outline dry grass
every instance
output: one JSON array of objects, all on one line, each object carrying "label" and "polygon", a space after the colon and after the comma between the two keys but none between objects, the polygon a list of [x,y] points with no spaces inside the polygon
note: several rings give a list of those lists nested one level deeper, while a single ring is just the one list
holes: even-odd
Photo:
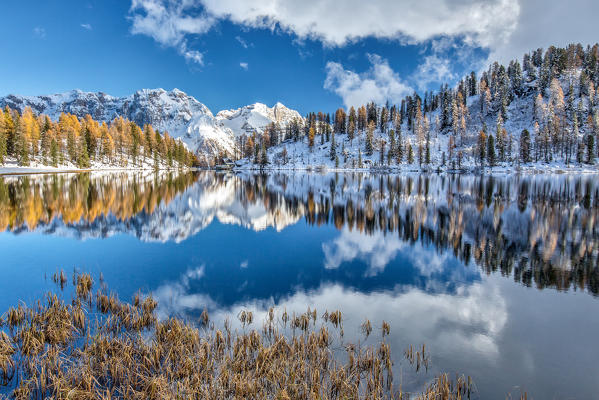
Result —
[{"label": "dry grass", "polygon": [[[254,314],[244,310],[237,316],[243,330],[233,330],[228,319],[221,328],[214,327],[205,309],[196,325],[173,318],[163,321],[157,320],[154,314],[157,304],[152,298],[136,294],[131,305],[121,301],[103,287],[92,296],[93,279],[87,274],[78,274],[73,278],[75,296],[69,305],[51,293],[33,307],[18,306],[9,310],[2,318],[0,334],[0,383],[12,398],[97,399],[121,398],[134,399],[374,399],[461,399],[470,397],[472,386],[470,378],[458,377],[454,380],[443,374],[434,379],[419,393],[406,393],[394,382],[391,349],[385,338],[392,331],[388,323],[381,324],[382,340],[373,346],[347,344],[342,341],[343,317],[340,311],[325,312],[320,318],[314,309],[298,315],[270,309],[260,328],[254,328]],[[410,347],[406,352],[406,358],[413,364],[429,366],[424,346],[417,351]],[[367,320],[361,327],[365,338],[373,331],[372,323]],[[64,288],[63,273],[58,273],[55,282]]]}]

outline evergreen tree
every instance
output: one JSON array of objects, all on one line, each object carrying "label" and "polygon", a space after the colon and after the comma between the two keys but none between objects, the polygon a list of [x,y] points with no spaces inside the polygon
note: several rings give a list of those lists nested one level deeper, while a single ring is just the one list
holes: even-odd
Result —
[{"label": "evergreen tree", "polygon": [[521,132],[520,138],[520,142],[519,146],[520,150],[520,159],[523,163],[527,163],[531,161],[530,158],[530,154],[531,142],[529,130],[525,129]]},{"label": "evergreen tree", "polygon": [[413,164],[414,162],[414,155],[411,143],[409,143],[408,146],[408,164]]},{"label": "evergreen tree", "polygon": [[55,138],[51,140],[50,149],[50,156],[51,164],[54,168],[58,166],[59,158],[59,151],[58,144]]},{"label": "evergreen tree", "polygon": [[487,155],[486,155],[489,166],[494,166],[496,162],[495,147],[494,139],[493,135],[489,135],[487,143]]},{"label": "evergreen tree", "polygon": [[400,164],[403,162],[404,156],[404,146],[401,127],[400,123],[397,127],[396,133],[397,137],[397,149],[396,153],[397,159],[397,163]]},{"label": "evergreen tree", "polygon": [[586,142],[587,154],[586,162],[589,164],[594,164],[595,152],[595,138],[593,134],[589,133],[586,138]]},{"label": "evergreen tree", "polygon": [[484,162],[486,158],[486,151],[487,143],[486,135],[484,129],[479,132],[477,142],[477,157],[479,162],[481,166],[484,165]]},{"label": "evergreen tree", "polygon": [[389,143],[388,160],[388,164],[391,164],[395,157],[396,149],[395,131],[392,128],[389,132]]},{"label": "evergreen tree", "polygon": [[350,140],[350,145],[353,141],[354,135],[355,135],[357,120],[356,112],[354,107],[352,106],[350,109],[349,113],[348,122],[348,127],[347,131],[348,135],[348,139]]},{"label": "evergreen tree", "polygon": [[82,136],[79,141],[79,147],[78,151],[77,164],[79,168],[89,168],[90,166],[90,161],[87,148],[87,143],[84,136]]},{"label": "evergreen tree", "polygon": [[374,137],[375,123],[371,120],[368,124],[366,137],[365,146],[365,152],[368,156],[372,155],[374,150],[373,143]]},{"label": "evergreen tree", "polygon": [[334,130],[331,134],[331,142],[330,147],[329,156],[332,161],[335,160],[336,156],[336,148],[335,137],[335,133]]},{"label": "evergreen tree", "polygon": [[261,168],[265,167],[268,163],[268,159],[266,150],[266,146],[263,140],[262,145],[261,151],[260,164]]}]

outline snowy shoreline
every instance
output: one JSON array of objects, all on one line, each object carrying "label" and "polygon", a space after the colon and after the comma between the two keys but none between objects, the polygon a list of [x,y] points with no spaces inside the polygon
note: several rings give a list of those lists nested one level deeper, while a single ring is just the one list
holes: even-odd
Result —
[{"label": "snowy shoreline", "polygon": [[[599,174],[599,167],[583,166],[584,167],[574,166],[566,167],[562,165],[536,165],[517,168],[511,168],[507,166],[502,166],[478,168],[466,168],[459,170],[455,170],[440,168],[432,168],[428,169],[393,167],[345,168],[333,168],[325,166],[301,166],[279,167],[237,167],[227,171],[238,173],[262,171],[268,173],[286,172],[319,173],[366,173],[399,175],[400,174],[437,174],[441,173],[469,175],[486,174],[512,175],[525,174]],[[145,166],[141,167],[131,167],[101,166],[82,169],[67,167],[52,167],[48,166],[32,167],[14,167],[0,167],[0,175],[15,175],[38,174],[101,172],[141,172],[156,171],[161,172],[182,171],[177,168],[153,168]],[[193,170],[223,172],[223,170],[213,169],[204,169],[186,168],[182,170],[189,171]]]},{"label": "snowy shoreline", "polygon": [[528,174],[599,174],[599,166],[583,166],[545,165],[540,164],[517,167],[503,166],[500,165],[492,167],[470,167],[457,170],[444,168],[430,168],[426,169],[405,167],[383,167],[351,168],[320,166],[291,166],[287,167],[279,166],[274,167],[270,166],[261,168],[258,166],[250,166],[236,167],[231,170],[234,172],[262,171],[267,172],[295,172],[318,173],[333,173],[337,172],[346,173],[352,173],[356,172],[363,173],[398,174],[411,174],[415,173],[428,174],[444,173],[469,175],[474,174],[503,174],[507,175]]},{"label": "snowy shoreline", "polygon": [[186,167],[182,169],[175,167],[169,167],[164,163],[159,164],[157,169],[154,164],[147,162],[142,162],[141,165],[130,165],[122,166],[99,163],[100,162],[91,162],[90,168],[79,168],[72,163],[60,165],[56,167],[32,161],[30,166],[21,166],[13,159],[8,159],[4,164],[0,164],[0,175],[36,174],[66,173],[99,172],[112,172],[127,171],[132,172],[153,171],[157,170],[163,172],[164,171],[177,171],[182,170],[186,171],[191,168]]}]

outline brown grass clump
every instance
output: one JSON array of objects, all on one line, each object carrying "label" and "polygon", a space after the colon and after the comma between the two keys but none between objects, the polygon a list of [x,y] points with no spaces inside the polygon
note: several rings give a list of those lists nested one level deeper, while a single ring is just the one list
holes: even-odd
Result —
[{"label": "brown grass clump", "polygon": [[[272,307],[259,330],[250,328],[254,322],[254,313],[244,310],[238,316],[242,331],[233,330],[228,319],[221,328],[214,327],[205,309],[196,325],[174,318],[158,321],[154,313],[158,303],[149,296],[135,295],[132,304],[124,303],[103,287],[92,297],[93,279],[87,273],[75,276],[75,297],[69,304],[50,293],[33,307],[19,306],[11,309],[2,317],[6,327],[0,327],[0,386],[0,391],[18,399],[41,398],[68,399],[182,399],[411,399],[417,394],[404,392],[394,382],[391,349],[385,338],[391,331],[386,321],[382,325],[383,341],[371,346],[342,343],[342,315],[340,311],[326,312],[319,319],[316,310],[290,315],[285,311],[279,316]],[[456,399],[469,398],[472,385],[469,378],[458,377],[453,381],[446,375],[441,375],[429,383],[419,396],[423,399]],[[428,357],[423,350],[405,350],[409,363],[428,366]],[[367,337],[372,331],[372,324],[368,320],[360,327]]]}]

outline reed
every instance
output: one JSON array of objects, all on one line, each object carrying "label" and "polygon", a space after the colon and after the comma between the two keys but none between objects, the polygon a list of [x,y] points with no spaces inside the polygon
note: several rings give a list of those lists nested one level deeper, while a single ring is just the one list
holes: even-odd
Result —
[{"label": "reed", "polygon": [[[228,318],[222,327],[215,327],[205,309],[196,324],[175,318],[159,320],[155,316],[156,302],[151,296],[135,295],[131,304],[121,301],[102,286],[93,297],[93,278],[87,274],[76,274],[74,296],[68,304],[50,292],[31,308],[22,304],[9,310],[2,316],[5,326],[0,329],[0,384],[3,392],[17,399],[45,398],[64,399],[179,399],[183,398],[206,399],[457,399],[471,398],[472,380],[461,376],[452,379],[444,373],[433,379],[418,393],[406,393],[394,382],[391,346],[385,340],[392,330],[387,322],[382,323],[382,341],[372,345],[343,343],[343,314],[339,311],[325,311],[320,318],[315,309],[299,314],[278,313],[274,308],[270,309],[260,328],[253,329],[254,314],[246,309],[237,314],[242,330],[233,330]],[[405,356],[409,363],[428,367],[428,355],[423,348],[408,347]],[[364,335],[369,336],[373,329],[371,322],[367,320],[360,326]],[[62,288],[67,282],[61,270],[55,280]]]}]

